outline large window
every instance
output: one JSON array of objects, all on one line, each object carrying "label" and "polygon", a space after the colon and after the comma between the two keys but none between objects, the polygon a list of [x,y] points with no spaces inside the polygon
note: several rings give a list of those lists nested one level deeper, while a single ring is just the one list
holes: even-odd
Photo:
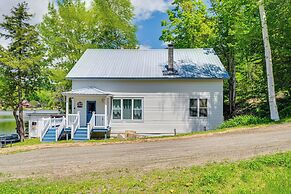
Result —
[{"label": "large window", "polygon": [[118,99],[120,98],[116,99],[113,99],[113,104],[112,109],[113,119],[118,120],[142,120],[143,118],[143,103],[142,99],[132,98],[124,98]]},{"label": "large window", "polygon": [[189,116],[192,117],[207,117],[208,113],[207,106],[207,99],[196,99],[198,98],[194,99],[195,98],[191,99],[190,98],[189,112]]}]

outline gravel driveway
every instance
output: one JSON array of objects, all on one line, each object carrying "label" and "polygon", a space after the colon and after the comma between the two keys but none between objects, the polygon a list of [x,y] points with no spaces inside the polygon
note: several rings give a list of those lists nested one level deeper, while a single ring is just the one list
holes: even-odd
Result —
[{"label": "gravel driveway", "polygon": [[258,155],[291,150],[291,123],[278,125],[221,134],[217,134],[203,137],[193,137],[162,141],[150,142],[133,143],[100,145],[76,147],[52,148],[36,150],[21,153],[6,155],[0,155],[0,172],[9,174],[13,177],[24,177],[40,175],[43,176],[55,176],[76,175],[79,173],[84,173],[111,170],[124,168],[139,169],[144,170],[156,168],[166,168],[171,167],[197,165],[215,161],[233,161],[252,157]]}]

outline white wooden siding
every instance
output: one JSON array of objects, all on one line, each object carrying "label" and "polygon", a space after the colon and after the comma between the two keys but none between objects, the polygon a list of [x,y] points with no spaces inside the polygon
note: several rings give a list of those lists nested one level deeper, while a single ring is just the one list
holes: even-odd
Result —
[{"label": "white wooden siding", "polygon": [[[134,130],[140,133],[173,133],[174,129],[176,129],[178,133],[185,133],[193,131],[200,131],[204,129],[215,129],[223,120],[223,80],[216,79],[214,80],[73,80],[72,89],[78,89],[88,87],[95,87],[102,90],[113,93],[113,97],[128,97],[143,98],[144,106],[143,117],[142,121],[135,120],[131,121],[120,121],[112,120],[111,126],[113,134],[123,132],[126,130]],[[189,104],[190,98],[204,98],[208,99],[208,118],[194,118],[189,116]],[[89,100],[96,99],[96,97],[92,97],[88,98],[84,97],[80,97],[80,99],[74,99],[76,104],[78,100],[83,100],[83,109],[81,110],[81,123],[86,117],[86,101]],[[102,111],[97,110],[97,112],[104,113],[104,107],[101,107]]]}]

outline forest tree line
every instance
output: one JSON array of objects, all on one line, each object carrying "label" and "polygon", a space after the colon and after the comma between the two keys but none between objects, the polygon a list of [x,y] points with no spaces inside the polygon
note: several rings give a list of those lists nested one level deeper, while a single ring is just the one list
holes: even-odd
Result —
[{"label": "forest tree line", "polygon": [[[219,56],[230,75],[230,79],[225,82],[225,116],[230,117],[240,114],[250,113],[257,114],[263,117],[268,117],[269,113],[268,103],[267,80],[263,40],[258,1],[256,0],[210,0],[212,6],[208,7],[202,0],[174,0],[172,9],[168,10],[168,20],[162,21],[164,28],[160,39],[164,41],[173,42],[176,48],[187,48],[206,47],[213,48]],[[291,88],[291,1],[271,0],[263,1],[266,12],[269,37],[272,53],[274,78],[279,109],[283,116],[287,116],[291,114],[290,100]]]}]

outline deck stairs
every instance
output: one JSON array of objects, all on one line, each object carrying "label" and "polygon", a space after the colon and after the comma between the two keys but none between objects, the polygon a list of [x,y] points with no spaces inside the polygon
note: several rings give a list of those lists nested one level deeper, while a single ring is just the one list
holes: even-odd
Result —
[{"label": "deck stairs", "polygon": [[78,128],[77,128],[74,134],[73,140],[80,141],[84,141],[88,140],[88,133],[87,135],[88,128],[86,127],[80,127]]},{"label": "deck stairs", "polygon": [[42,129],[41,134],[40,141],[43,142],[55,142],[59,140],[64,135],[65,131],[65,119],[64,117],[62,118],[51,118],[43,119],[44,123],[44,128]]},{"label": "deck stairs", "polygon": [[56,140],[56,128],[49,128],[45,134],[42,140],[42,142],[55,142]]}]

